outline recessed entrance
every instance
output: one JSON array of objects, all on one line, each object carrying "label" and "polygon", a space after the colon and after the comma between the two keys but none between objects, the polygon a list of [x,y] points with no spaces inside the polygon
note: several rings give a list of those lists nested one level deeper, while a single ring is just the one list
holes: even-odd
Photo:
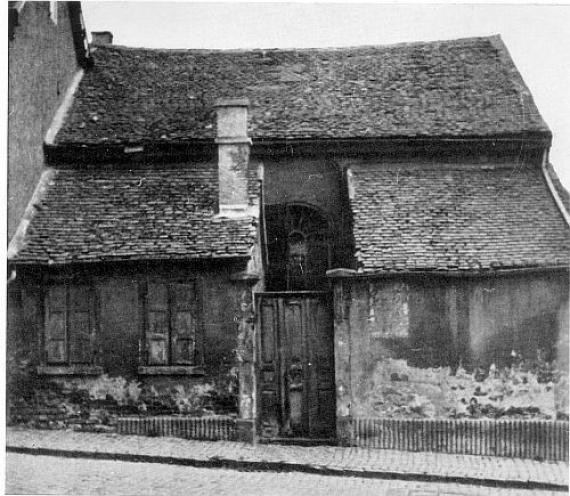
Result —
[{"label": "recessed entrance", "polygon": [[317,209],[311,206],[298,204],[284,204],[265,206],[266,244],[268,266],[266,284],[267,289],[271,291],[291,291],[324,290],[328,289],[328,281],[326,277],[326,272],[331,266],[333,255],[333,250],[331,222]]},{"label": "recessed entrance", "polygon": [[328,439],[335,436],[335,407],[333,320],[329,293],[319,292],[287,292],[283,293],[258,293],[257,300],[260,332],[258,346],[259,433],[264,438],[287,437]]}]

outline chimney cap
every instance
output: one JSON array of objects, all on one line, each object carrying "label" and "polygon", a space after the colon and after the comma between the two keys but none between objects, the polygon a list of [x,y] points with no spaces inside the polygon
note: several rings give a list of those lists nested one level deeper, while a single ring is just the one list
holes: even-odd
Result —
[{"label": "chimney cap", "polygon": [[112,32],[108,31],[92,31],[91,34],[92,40],[92,44],[97,45],[112,45],[113,41],[113,36]]},{"label": "chimney cap", "polygon": [[219,98],[215,100],[214,107],[249,107],[250,105],[249,99],[245,97],[241,97],[237,98]]}]

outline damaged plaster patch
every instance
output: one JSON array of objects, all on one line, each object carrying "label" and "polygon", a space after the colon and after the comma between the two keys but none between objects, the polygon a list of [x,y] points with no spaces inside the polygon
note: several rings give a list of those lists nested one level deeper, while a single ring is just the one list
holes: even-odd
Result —
[{"label": "damaged plaster patch", "polygon": [[535,370],[517,365],[500,369],[492,364],[488,371],[477,370],[470,373],[460,367],[454,374],[450,367],[424,368],[411,367],[402,359],[385,358],[378,362],[367,384],[367,390],[363,395],[363,401],[357,407],[357,415],[368,417],[399,418],[529,418],[555,419],[567,413],[559,409],[555,399],[555,386],[560,382],[564,385],[568,381],[558,373],[550,369],[550,364],[544,364]]}]

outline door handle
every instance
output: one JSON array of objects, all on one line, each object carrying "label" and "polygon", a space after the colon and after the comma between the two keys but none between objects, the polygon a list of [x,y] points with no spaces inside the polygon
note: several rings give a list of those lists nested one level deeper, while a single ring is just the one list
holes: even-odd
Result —
[{"label": "door handle", "polygon": [[303,390],[303,368],[302,364],[292,364],[289,368],[289,390],[294,391]]}]

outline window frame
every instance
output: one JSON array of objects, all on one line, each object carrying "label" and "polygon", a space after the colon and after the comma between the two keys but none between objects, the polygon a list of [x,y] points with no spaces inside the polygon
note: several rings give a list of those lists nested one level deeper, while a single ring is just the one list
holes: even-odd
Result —
[{"label": "window frame", "polygon": [[[141,362],[138,369],[139,375],[204,375],[204,332],[202,321],[200,290],[198,280],[193,277],[150,277],[146,278],[141,287],[141,321],[142,325],[141,334]],[[173,328],[175,310],[175,289],[172,289],[177,285],[183,285],[190,286],[193,297],[187,308],[183,309],[181,313],[189,312],[193,314],[193,351],[191,360],[176,360],[174,356],[174,346],[175,332]],[[166,312],[165,320],[167,327],[166,340],[166,360],[162,363],[152,363],[150,352],[150,317],[151,309],[149,301],[150,295],[149,288],[152,285],[166,286],[166,296],[167,300],[166,307],[162,309],[155,307],[155,312]]]},{"label": "window frame", "polygon": [[[332,268],[335,256],[335,246],[334,241],[337,236],[334,222],[330,215],[319,207],[309,203],[294,201],[264,206],[265,238],[263,250],[267,261],[266,276],[266,284],[269,291],[324,290],[329,289],[329,282],[326,276],[326,271]],[[291,241],[294,236],[301,236],[306,246],[306,252],[303,269],[307,275],[300,278],[296,276],[291,264]],[[315,250],[321,250],[325,253],[326,261],[326,270],[321,273],[317,270],[317,266],[313,263]]]},{"label": "window frame", "polygon": [[[93,282],[89,279],[72,278],[68,277],[62,278],[57,277],[46,280],[42,285],[41,297],[42,307],[42,331],[40,335],[40,362],[36,372],[41,375],[98,375],[103,373],[102,367],[97,364],[97,342],[98,330],[97,301],[95,288]],[[86,306],[77,313],[86,313],[88,321],[87,328],[88,337],[86,347],[87,361],[74,359],[70,346],[73,341],[70,336],[79,332],[77,328],[73,329],[70,324],[72,320],[69,315],[73,313],[71,292],[81,287],[86,288]],[[48,348],[49,321],[51,313],[64,313],[64,352],[62,361],[51,360]],[[57,286],[64,288],[64,300],[59,310],[53,310],[54,306],[50,300],[50,291]]]}]

